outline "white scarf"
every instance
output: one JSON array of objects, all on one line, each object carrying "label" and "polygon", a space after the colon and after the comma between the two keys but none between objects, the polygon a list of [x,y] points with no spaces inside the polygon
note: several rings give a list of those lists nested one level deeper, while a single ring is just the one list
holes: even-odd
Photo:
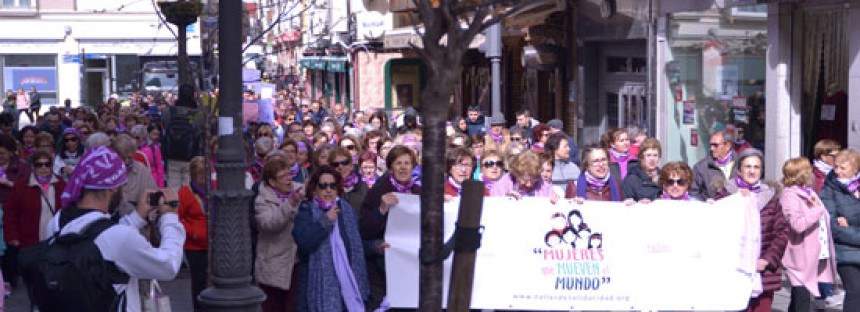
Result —
[{"label": "white scarf", "polygon": [[820,159],[815,159],[813,162],[813,166],[825,175],[827,175],[833,170],[833,166],[830,165]]}]

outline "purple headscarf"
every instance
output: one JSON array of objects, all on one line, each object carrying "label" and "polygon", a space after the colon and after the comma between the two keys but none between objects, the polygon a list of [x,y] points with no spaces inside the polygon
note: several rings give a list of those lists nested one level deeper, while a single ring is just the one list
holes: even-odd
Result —
[{"label": "purple headscarf", "polygon": [[125,184],[128,180],[126,167],[121,157],[115,151],[103,146],[99,146],[85,153],[69,178],[67,185],[61,196],[62,206],[65,207],[79,199],[83,188],[100,190],[115,189]]}]

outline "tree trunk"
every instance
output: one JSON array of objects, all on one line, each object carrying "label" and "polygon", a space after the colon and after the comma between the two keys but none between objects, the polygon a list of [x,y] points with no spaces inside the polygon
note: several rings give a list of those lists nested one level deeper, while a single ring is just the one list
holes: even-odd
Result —
[{"label": "tree trunk", "polygon": [[[422,120],[423,126],[422,143],[423,147],[421,160],[422,168],[421,217],[421,247],[423,252],[430,256],[436,256],[440,254],[444,240],[443,208],[444,200],[446,139],[445,124],[451,96],[453,92],[453,86],[458,82],[457,75],[460,68],[460,57],[455,62],[425,59],[429,74],[426,87],[421,94]],[[421,295],[419,299],[419,311],[440,311],[442,306],[443,261],[438,261],[431,263],[421,263],[419,275],[420,282],[419,291]]]}]

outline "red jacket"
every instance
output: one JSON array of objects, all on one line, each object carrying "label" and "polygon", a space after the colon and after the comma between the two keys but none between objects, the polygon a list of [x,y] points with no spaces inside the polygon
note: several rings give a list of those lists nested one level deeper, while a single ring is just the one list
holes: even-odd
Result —
[{"label": "red jacket", "polygon": [[[10,194],[15,194],[7,197],[3,207],[4,212],[3,217],[3,230],[5,242],[19,241],[19,248],[22,249],[39,242],[39,229],[42,205],[42,197],[39,185],[32,185],[37,183],[31,175],[20,177],[15,183],[15,185]],[[59,177],[55,175],[53,184],[55,201],[54,212],[58,211],[61,200],[61,195],[65,187],[65,182]]]},{"label": "red jacket", "polygon": [[[456,197],[460,196],[461,191],[457,189],[452,185],[451,181],[447,181],[445,185],[444,194]],[[484,196],[489,196],[489,193],[486,187],[484,190]]]},{"label": "red jacket", "polygon": [[813,166],[814,179],[813,190],[817,193],[821,193],[821,191],[824,185],[824,183],[827,177],[827,175],[822,172],[815,167]]},{"label": "red jacket", "polygon": [[179,190],[178,194],[180,205],[178,208],[179,219],[186,231],[186,238],[184,248],[187,250],[207,250],[208,246],[207,231],[207,218],[202,209],[201,204],[203,199],[194,194],[190,187],[186,185]]}]

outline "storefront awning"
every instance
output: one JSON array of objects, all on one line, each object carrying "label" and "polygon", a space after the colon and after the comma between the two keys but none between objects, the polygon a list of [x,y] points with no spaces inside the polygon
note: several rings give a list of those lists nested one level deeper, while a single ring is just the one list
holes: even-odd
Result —
[{"label": "storefront awning", "polygon": [[349,61],[348,57],[344,56],[306,56],[299,61],[301,66],[310,70],[315,70],[337,72],[347,72],[347,64]]}]

